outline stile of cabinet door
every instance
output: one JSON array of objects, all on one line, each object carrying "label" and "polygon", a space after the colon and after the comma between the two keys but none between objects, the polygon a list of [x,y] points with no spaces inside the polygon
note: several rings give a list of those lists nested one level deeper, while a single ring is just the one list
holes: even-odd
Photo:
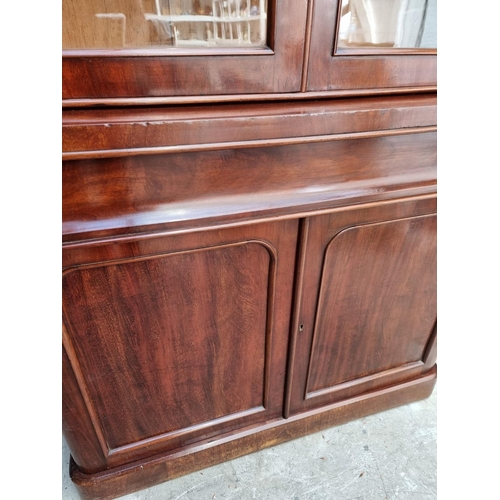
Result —
[{"label": "stile of cabinet door", "polygon": [[293,279],[298,221],[290,220],[227,229],[79,246],[64,251],[66,266],[63,275],[63,331],[65,384],[63,389],[64,431],[75,461],[82,472],[91,473],[171,450],[177,450],[203,440],[220,438],[223,434],[282,415]]},{"label": "stile of cabinet door", "polygon": [[431,369],[435,362],[436,298],[436,200],[432,197],[425,200],[393,202],[308,218],[303,222],[301,240],[300,298],[294,322],[294,338],[290,363],[291,383],[285,414],[294,413],[340,401],[347,398],[412,379]]}]

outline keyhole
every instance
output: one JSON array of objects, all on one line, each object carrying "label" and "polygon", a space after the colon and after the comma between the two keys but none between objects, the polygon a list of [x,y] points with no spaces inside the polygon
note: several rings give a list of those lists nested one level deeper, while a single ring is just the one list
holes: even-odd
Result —
[{"label": "keyhole", "polygon": [[301,323],[299,326],[299,331],[303,331],[304,327],[303,323],[302,325]]}]

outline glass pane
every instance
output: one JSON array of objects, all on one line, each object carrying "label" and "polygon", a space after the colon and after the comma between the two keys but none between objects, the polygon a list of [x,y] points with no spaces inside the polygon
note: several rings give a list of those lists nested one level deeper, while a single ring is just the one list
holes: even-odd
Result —
[{"label": "glass pane", "polygon": [[437,44],[436,29],[436,21],[437,15],[436,8],[437,0],[342,0],[341,15],[337,45],[337,49],[358,48],[368,49],[373,48],[436,48]]},{"label": "glass pane", "polygon": [[131,49],[157,47],[262,47],[266,45],[267,22],[267,0],[63,0],[63,49],[115,49],[120,48]]}]

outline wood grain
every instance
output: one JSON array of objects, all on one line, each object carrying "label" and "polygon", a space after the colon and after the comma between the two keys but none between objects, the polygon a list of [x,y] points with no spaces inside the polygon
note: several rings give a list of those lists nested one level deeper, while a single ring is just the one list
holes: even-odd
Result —
[{"label": "wood grain", "polygon": [[[88,411],[88,408],[82,396],[78,382],[75,376],[67,354],[63,346],[62,359],[62,427],[63,433],[76,463],[83,464],[82,471],[87,473],[105,468],[106,462],[99,436],[97,434]],[[66,328],[63,323],[63,330]]]},{"label": "wood grain", "polygon": [[233,142],[263,141],[282,138],[287,139],[327,135],[435,126],[437,122],[437,101],[435,95],[414,96],[324,101],[305,103],[300,102],[278,103],[242,104],[225,107],[211,105],[184,107],[171,107],[143,109],[125,109],[75,110],[63,112],[63,152],[89,151],[161,147],[168,146],[199,146],[205,144],[226,143],[229,148]]},{"label": "wood grain", "polygon": [[219,103],[235,103],[262,102],[299,101],[303,102],[313,100],[342,99],[348,97],[391,96],[392,95],[435,94],[437,90],[436,84],[429,86],[391,87],[372,89],[359,89],[324,91],[313,91],[289,93],[271,93],[224,95],[199,95],[127,98],[87,98],[64,99],[62,103],[62,109],[103,108],[131,107],[136,106],[144,107],[153,106],[202,104]]},{"label": "wood grain", "polygon": [[101,57],[97,52],[92,55],[87,52],[79,56],[73,51],[63,58],[62,74],[63,99],[126,98],[192,95],[216,95],[281,92],[299,92],[301,82],[305,27],[307,11],[307,0],[289,2],[285,0],[269,0],[271,21],[269,37],[272,53],[264,50],[260,55],[255,55],[255,49],[247,55],[240,49],[227,49],[224,55],[209,55],[191,50],[190,55],[174,54],[125,56],[118,51]]},{"label": "wood grain", "polygon": [[[110,452],[129,444],[163,434],[173,434],[177,431],[200,423],[265,405],[264,386],[266,333],[268,329],[266,314],[270,276],[270,255],[264,246],[253,243],[185,253],[77,270],[65,275],[63,281],[63,302],[66,320],[72,331],[72,341],[95,406],[100,410],[101,422]],[[241,358],[236,366],[233,359],[237,352]],[[180,399],[183,394],[189,394],[190,398]]]},{"label": "wood grain", "polygon": [[293,277],[289,270],[294,263],[298,221],[286,221],[208,233],[156,238],[143,242],[127,242],[63,252],[66,269],[63,278],[64,345],[74,382],[72,392],[64,392],[68,407],[83,409],[81,417],[74,410],[69,443],[77,449],[86,445],[87,451],[74,457],[84,471],[93,472],[184,446],[232,430],[266,421],[282,414],[283,394]]},{"label": "wood grain", "polygon": [[288,387],[291,413],[317,407],[347,398],[359,393],[398,383],[416,376],[430,369],[436,359],[426,353],[433,350],[433,331],[436,314],[436,249],[435,222],[436,198],[423,200],[403,200],[372,207],[352,207],[351,211],[310,218],[305,260],[301,307],[295,309],[293,323],[303,325],[302,331],[293,335],[291,349],[295,352],[294,363],[290,368]]},{"label": "wood grain", "polygon": [[223,223],[289,214],[350,204],[436,192],[436,133],[416,134],[264,148],[228,150],[110,159],[71,161],[63,163],[63,234],[66,241],[124,233],[206,226],[215,223]]},{"label": "wood grain", "polygon": [[162,455],[117,468],[92,475],[82,474],[72,461],[70,465],[70,474],[83,500],[111,500],[119,496],[175,478],[252,452],[319,431],[323,429],[428,397],[432,393],[436,379],[435,367],[430,373],[406,383],[361,395],[342,402],[293,416],[288,419],[275,419],[260,427],[247,429],[221,436],[215,440],[187,448],[175,454]]},{"label": "wood grain", "polygon": [[436,216],[431,215],[352,227],[337,234],[328,244],[325,250],[313,345],[309,366],[307,392],[310,393],[352,380],[422,360],[425,348],[434,324],[436,313]]},{"label": "wood grain", "polygon": [[313,23],[314,28],[311,33],[311,39],[307,91],[321,91],[367,89],[378,89],[386,87],[402,87],[437,86],[437,54],[411,54],[399,55],[395,54],[357,55],[334,55],[334,43],[338,18],[338,6],[339,0],[315,0],[314,4]]},{"label": "wood grain", "polygon": [[[436,378],[436,53],[369,54],[335,52],[338,0],[269,0],[267,48],[154,49],[149,28],[123,25],[121,17],[96,20],[90,11],[103,0],[94,0],[81,7],[64,0],[63,44],[79,47],[63,53],[63,430],[72,454],[71,475],[83,499],[111,499],[247,453],[379,411],[429,396]],[[123,6],[131,20],[144,18],[141,5]]]}]

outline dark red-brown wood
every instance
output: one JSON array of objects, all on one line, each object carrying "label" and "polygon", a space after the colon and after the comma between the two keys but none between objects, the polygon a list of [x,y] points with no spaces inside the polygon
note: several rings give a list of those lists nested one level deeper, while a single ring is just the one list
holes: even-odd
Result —
[{"label": "dark red-brown wood", "polygon": [[73,383],[63,388],[63,396],[68,406],[78,405],[81,416],[73,411],[69,442],[72,447],[85,449],[76,459],[81,470],[93,472],[177,448],[225,432],[281,416],[291,304],[297,221],[291,220],[235,229],[122,243],[118,240],[104,245],[64,252],[63,301],[65,368]]},{"label": "dark red-brown wood", "polygon": [[172,105],[180,105],[226,103],[241,103],[293,101],[325,100],[330,99],[357,97],[384,96],[411,94],[420,94],[431,93],[436,94],[436,85],[430,86],[392,87],[373,89],[337,90],[329,91],[310,91],[298,93],[274,93],[252,94],[222,95],[199,95],[126,98],[89,98],[63,99],[62,104],[62,109],[103,108],[136,107],[134,106],[149,107]]},{"label": "dark red-brown wood", "polygon": [[436,367],[421,377],[396,386],[365,394],[337,403],[296,415],[286,419],[274,419],[264,425],[221,435],[216,439],[187,447],[174,454],[159,455],[108,471],[90,475],[84,474],[75,466],[74,462],[70,462],[70,474],[83,500],[111,500],[119,496],[139,490],[219,463],[293,439],[307,435],[335,425],[339,425],[355,419],[425,398],[431,394],[436,382]]},{"label": "dark red-brown wood", "polygon": [[300,303],[296,303],[290,372],[287,412],[298,412],[344,399],[353,395],[410,379],[430,369],[434,363],[434,357],[428,354],[434,341],[432,336],[436,318],[436,200],[431,198],[426,200],[396,202],[370,208],[356,208],[341,213],[312,217],[304,223],[299,274],[302,278]]},{"label": "dark red-brown wood", "polygon": [[[436,215],[425,215],[404,219],[352,226],[343,230],[332,238],[325,249],[312,349],[306,391],[309,398],[340,384],[390,370],[421,362],[436,317]],[[311,233],[315,230],[313,221]]]},{"label": "dark red-brown wood", "polygon": [[308,144],[159,155],[150,155],[103,159],[66,161],[63,165],[63,233],[66,241],[138,231],[202,227],[212,224],[254,220],[258,217],[286,216],[349,204],[434,193],[436,183],[436,132],[408,134],[402,131],[387,136],[382,132],[379,137],[356,138]]},{"label": "dark red-brown wood", "polygon": [[388,54],[383,52],[372,55],[342,55],[334,52],[340,0],[314,0],[314,4],[308,69],[306,91],[325,91],[371,89],[375,91],[382,88],[415,87],[421,86],[426,87],[437,85],[437,57],[435,52],[430,54],[428,50],[418,51]]},{"label": "dark red-brown wood", "polygon": [[239,104],[223,107],[217,105],[146,108],[82,110],[64,110],[63,115],[63,152],[82,152],[105,151],[110,155],[119,153],[115,150],[127,150],[129,155],[139,148],[184,147],[188,150],[206,145],[225,144],[230,147],[239,142],[258,141],[262,143],[271,140],[297,138],[311,138],[315,136],[414,128],[435,126],[437,122],[437,100],[434,94],[395,97],[331,100],[304,102],[289,102],[250,104]]},{"label": "dark red-brown wood", "polygon": [[110,499],[272,445],[375,412],[427,397],[435,386],[436,334],[436,54],[429,51],[368,55],[334,52],[338,0],[270,0],[268,47],[263,49],[105,51],[71,51],[63,57],[63,429],[72,454],[71,475],[84,499]]},{"label": "dark red-brown wood", "polygon": [[223,49],[214,54],[207,50],[195,50],[177,53],[171,49],[154,54],[151,50],[131,56],[123,56],[119,50],[106,52],[106,56],[99,55],[99,51],[86,52],[70,51],[63,59],[63,99],[100,98],[126,98],[195,95],[216,95],[282,92],[299,92],[301,82],[305,27],[307,11],[307,0],[298,0],[291,2],[284,0],[268,0],[270,15],[268,38],[269,48],[258,51],[252,49],[246,53],[244,49]]}]

